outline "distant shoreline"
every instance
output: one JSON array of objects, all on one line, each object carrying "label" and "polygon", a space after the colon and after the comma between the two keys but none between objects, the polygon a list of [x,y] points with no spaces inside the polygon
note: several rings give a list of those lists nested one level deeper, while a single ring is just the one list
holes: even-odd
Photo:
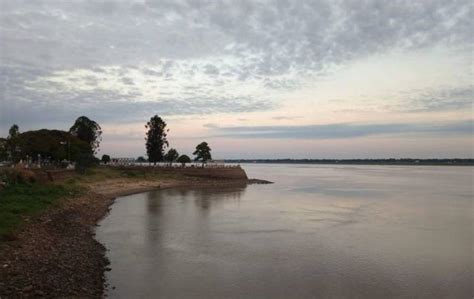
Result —
[{"label": "distant shoreline", "polygon": [[284,164],[329,165],[378,165],[411,166],[474,166],[474,159],[226,159],[225,162],[230,163],[267,164]]}]

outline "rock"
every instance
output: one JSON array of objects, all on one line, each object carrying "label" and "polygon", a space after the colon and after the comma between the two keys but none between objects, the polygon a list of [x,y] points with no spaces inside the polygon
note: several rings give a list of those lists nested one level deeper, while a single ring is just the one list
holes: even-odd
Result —
[{"label": "rock", "polygon": [[34,288],[33,285],[30,285],[22,289],[22,292],[27,293],[31,292],[33,289]]}]

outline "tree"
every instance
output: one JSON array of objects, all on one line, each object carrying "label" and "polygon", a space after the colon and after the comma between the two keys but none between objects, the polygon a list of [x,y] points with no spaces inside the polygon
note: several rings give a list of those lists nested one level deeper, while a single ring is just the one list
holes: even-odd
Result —
[{"label": "tree", "polygon": [[15,124],[14,124],[10,127],[9,131],[9,135],[8,138],[11,139],[12,139],[17,137],[19,133],[19,126]]},{"label": "tree", "polygon": [[179,163],[181,163],[183,167],[184,167],[186,163],[190,163],[191,162],[191,158],[190,160],[189,156],[185,155],[182,155],[178,157],[176,161]]},{"label": "tree", "polygon": [[208,144],[207,142],[202,142],[196,146],[196,149],[194,153],[192,154],[196,156],[194,160],[197,161],[202,161],[203,165],[204,167],[204,165],[207,161],[212,159],[211,154],[211,149]]},{"label": "tree", "polygon": [[174,148],[170,148],[164,157],[164,160],[171,163],[175,161],[179,157],[179,153]]},{"label": "tree", "polygon": [[146,134],[146,148],[148,156],[148,160],[154,163],[158,162],[163,161],[164,157],[164,150],[168,145],[167,134],[170,130],[166,129],[166,124],[158,115],[154,115],[150,120],[145,126],[148,130]]},{"label": "tree", "polygon": [[18,159],[24,159],[28,156],[36,160],[40,155],[42,159],[59,162],[59,161],[66,160],[77,161],[79,157],[83,158],[84,155],[92,155],[89,144],[65,131],[41,129],[41,130],[24,132],[19,134],[16,138],[16,148],[15,152]]},{"label": "tree", "polygon": [[0,161],[3,161],[8,159],[7,141],[8,140],[4,138],[0,138]]},{"label": "tree", "polygon": [[105,154],[103,155],[102,156],[101,160],[104,164],[108,164],[111,160],[110,156]]},{"label": "tree", "polygon": [[10,127],[9,131],[9,135],[7,138],[6,144],[5,146],[7,150],[7,155],[15,162],[16,162],[20,160],[18,152],[18,137],[20,133],[19,130],[19,126],[15,124],[14,124]]},{"label": "tree", "polygon": [[98,164],[100,160],[95,157],[90,153],[80,153],[76,160],[76,164],[75,169],[78,173],[83,174],[85,174],[87,170],[88,169]]},{"label": "tree", "polygon": [[143,157],[143,156],[139,156],[136,160],[136,162],[143,163],[148,161]]},{"label": "tree", "polygon": [[90,119],[85,116],[80,116],[82,117],[77,118],[74,124],[70,129],[69,132],[73,135],[86,142],[90,145],[91,154],[95,154],[98,150],[101,139],[102,130],[98,123]]}]

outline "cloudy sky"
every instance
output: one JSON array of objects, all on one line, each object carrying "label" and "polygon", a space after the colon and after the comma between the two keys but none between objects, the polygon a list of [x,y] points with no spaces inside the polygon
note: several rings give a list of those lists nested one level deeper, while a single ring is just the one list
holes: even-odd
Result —
[{"label": "cloudy sky", "polygon": [[209,141],[216,158],[272,158],[473,157],[473,54],[474,10],[471,0],[343,1],[317,0],[311,1],[271,0],[267,1],[129,0],[124,1],[78,0],[50,1],[0,0],[0,136],[5,136],[11,124],[17,123],[22,131],[43,128],[68,129],[78,116],[85,115],[99,123],[104,131],[100,152],[123,157],[144,155],[144,124],[154,114],[161,115],[169,125],[171,146],[189,155],[196,144],[203,140]]}]

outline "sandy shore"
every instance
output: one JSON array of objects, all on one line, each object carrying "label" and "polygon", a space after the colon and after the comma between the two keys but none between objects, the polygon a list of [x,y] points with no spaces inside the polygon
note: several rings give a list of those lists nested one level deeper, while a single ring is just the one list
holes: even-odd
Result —
[{"label": "sandy shore", "polygon": [[26,224],[18,233],[15,240],[7,242],[0,243],[0,298],[37,297],[102,297],[104,288],[104,272],[108,270],[108,262],[105,256],[105,247],[94,239],[94,227],[108,212],[110,206],[116,197],[162,188],[185,187],[215,187],[237,185],[246,185],[246,181],[184,180],[141,181],[122,179],[114,179],[90,184],[87,192],[80,196],[66,199],[59,206],[51,208],[40,215],[31,219],[25,219]]}]

